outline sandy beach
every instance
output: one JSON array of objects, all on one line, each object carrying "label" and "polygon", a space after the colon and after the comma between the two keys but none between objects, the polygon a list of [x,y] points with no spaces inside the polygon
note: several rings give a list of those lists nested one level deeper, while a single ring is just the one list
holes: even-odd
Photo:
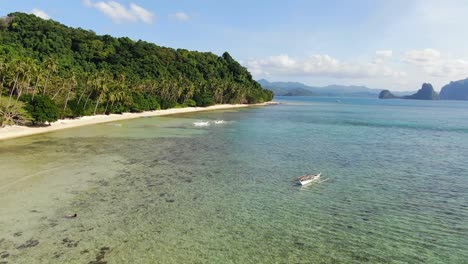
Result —
[{"label": "sandy beach", "polygon": [[74,119],[61,119],[53,123],[49,126],[43,127],[10,126],[0,128],[0,140],[3,140],[21,137],[50,132],[65,129],[83,126],[117,121],[137,118],[146,117],[159,116],[195,112],[217,110],[240,108],[255,106],[262,106],[274,104],[278,104],[275,102],[267,102],[265,103],[249,105],[245,104],[224,104],[205,107],[197,107],[177,108],[162,110],[150,111],[139,113],[128,113],[104,115],[86,116]]}]

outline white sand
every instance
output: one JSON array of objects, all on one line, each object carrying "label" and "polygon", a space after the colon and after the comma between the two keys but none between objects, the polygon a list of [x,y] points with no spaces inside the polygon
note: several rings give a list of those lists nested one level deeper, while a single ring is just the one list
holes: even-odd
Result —
[{"label": "white sand", "polygon": [[144,112],[140,113],[129,113],[105,115],[87,116],[75,119],[62,119],[52,123],[50,126],[44,127],[7,126],[3,128],[0,128],[0,140],[15,138],[50,132],[69,128],[116,121],[143,117],[160,116],[167,115],[202,111],[217,110],[237,108],[253,106],[258,106],[278,104],[274,102],[268,102],[266,103],[250,105],[240,104],[231,105],[229,104],[217,105],[206,107],[197,107],[177,108]]}]

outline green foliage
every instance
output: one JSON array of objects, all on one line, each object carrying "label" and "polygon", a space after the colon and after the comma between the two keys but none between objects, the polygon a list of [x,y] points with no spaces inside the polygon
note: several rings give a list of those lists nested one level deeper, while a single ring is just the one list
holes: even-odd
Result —
[{"label": "green foliage", "polygon": [[83,100],[79,102],[78,100],[80,99],[76,98],[72,100],[68,103],[68,105],[67,112],[62,114],[63,117],[72,118],[81,117],[79,116],[91,115],[93,112],[92,104],[88,104],[86,108],[84,107],[85,103],[85,101]]},{"label": "green foliage", "polygon": [[[57,22],[22,13],[13,13],[0,20],[0,95],[12,96],[15,100],[25,96],[41,96],[52,99],[62,117],[74,117],[93,114],[132,112],[171,108],[182,105],[193,106],[207,106],[219,103],[257,103],[271,100],[274,94],[264,89],[252,78],[251,74],[226,52],[221,56],[210,53],[167,48],[143,41],[134,41],[128,38],[115,38],[108,35],[99,36],[92,31],[67,27]],[[50,118],[42,113],[33,120],[40,123],[55,118],[52,112]]]},{"label": "green foliage", "polygon": [[188,99],[186,103],[184,104],[188,107],[196,107],[197,105],[196,101],[192,99]]},{"label": "green foliage", "polygon": [[133,112],[139,112],[157,110],[161,108],[157,99],[153,97],[139,93],[134,93],[132,97],[133,101],[132,106],[131,104],[130,111]]},{"label": "green foliage", "polygon": [[33,124],[43,124],[46,122],[53,122],[58,120],[60,113],[59,109],[53,100],[46,96],[38,95],[29,101],[26,106],[26,110],[28,111],[32,118]]},{"label": "green foliage", "polygon": [[17,102],[11,99],[4,97],[0,97],[0,127],[4,127],[6,125],[24,125],[28,123],[30,119],[30,115],[24,108],[24,103],[20,101]]},{"label": "green foliage", "polygon": [[165,99],[161,98],[159,98],[160,104],[160,109],[166,109],[175,108],[177,104],[175,101]]},{"label": "green foliage", "polygon": [[204,107],[213,105],[216,103],[210,93],[203,93],[201,94],[196,94],[194,97],[194,101],[196,102],[196,106]]}]

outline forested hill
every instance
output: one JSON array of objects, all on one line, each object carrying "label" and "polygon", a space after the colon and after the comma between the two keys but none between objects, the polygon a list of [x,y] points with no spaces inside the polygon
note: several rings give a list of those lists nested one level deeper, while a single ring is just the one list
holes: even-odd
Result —
[{"label": "forested hill", "polygon": [[[273,96],[272,92],[265,90],[252,78],[251,74],[226,52],[221,57],[214,54],[162,47],[143,41],[134,41],[126,37],[117,38],[107,35],[100,36],[89,30],[71,28],[57,22],[22,13],[13,13],[0,19],[0,103],[0,113],[15,103],[13,107],[28,111],[29,115],[23,113],[24,117],[0,116],[2,123],[24,123],[28,119],[39,123],[44,122],[43,117],[55,114],[54,108],[59,109],[58,117],[73,117],[85,115],[108,113],[133,112],[181,106],[205,106],[218,103],[257,103],[271,100]],[[42,112],[43,116],[37,116],[37,112]],[[47,113],[51,108],[53,113]]]}]

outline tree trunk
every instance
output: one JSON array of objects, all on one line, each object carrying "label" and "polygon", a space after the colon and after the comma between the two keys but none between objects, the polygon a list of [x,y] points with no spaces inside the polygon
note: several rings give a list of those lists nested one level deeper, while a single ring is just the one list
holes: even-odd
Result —
[{"label": "tree trunk", "polygon": [[56,99],[55,98],[61,91],[65,86],[65,80],[62,86],[52,98],[52,99]]},{"label": "tree trunk", "polygon": [[94,115],[96,115],[96,112],[101,98],[102,94],[100,94],[97,101],[95,107],[93,116]]},{"label": "tree trunk", "polygon": [[83,108],[84,109],[86,109],[87,104],[91,95],[93,91],[91,91],[88,95],[86,99],[85,104]]},{"label": "tree trunk", "polygon": [[[15,104],[16,105],[18,103],[19,99],[22,94],[23,90],[23,87],[21,87],[18,93],[17,98]],[[29,88],[30,80],[30,78],[28,78],[28,80],[26,84],[27,88]]]},{"label": "tree trunk", "polygon": [[38,87],[39,77],[37,77],[35,87],[34,87],[32,99],[34,99],[37,88]]},{"label": "tree trunk", "polygon": [[86,89],[84,89],[80,96],[77,104],[79,105],[83,96],[86,91]]},{"label": "tree trunk", "polygon": [[47,75],[46,80],[44,86],[43,92],[43,96],[45,96],[47,85],[50,74],[50,71]]},{"label": "tree trunk", "polygon": [[72,87],[71,84],[68,92],[67,97],[65,101],[64,108],[63,110],[65,111],[68,103],[69,98],[71,91]]},{"label": "tree trunk", "polygon": [[104,113],[107,114],[107,110],[108,108],[109,102],[107,101]]},{"label": "tree trunk", "polygon": [[9,96],[9,100],[8,103],[9,101],[8,105],[10,103],[13,93],[16,88],[17,82],[18,84],[19,73],[18,73],[15,79],[15,81],[12,89]]}]

